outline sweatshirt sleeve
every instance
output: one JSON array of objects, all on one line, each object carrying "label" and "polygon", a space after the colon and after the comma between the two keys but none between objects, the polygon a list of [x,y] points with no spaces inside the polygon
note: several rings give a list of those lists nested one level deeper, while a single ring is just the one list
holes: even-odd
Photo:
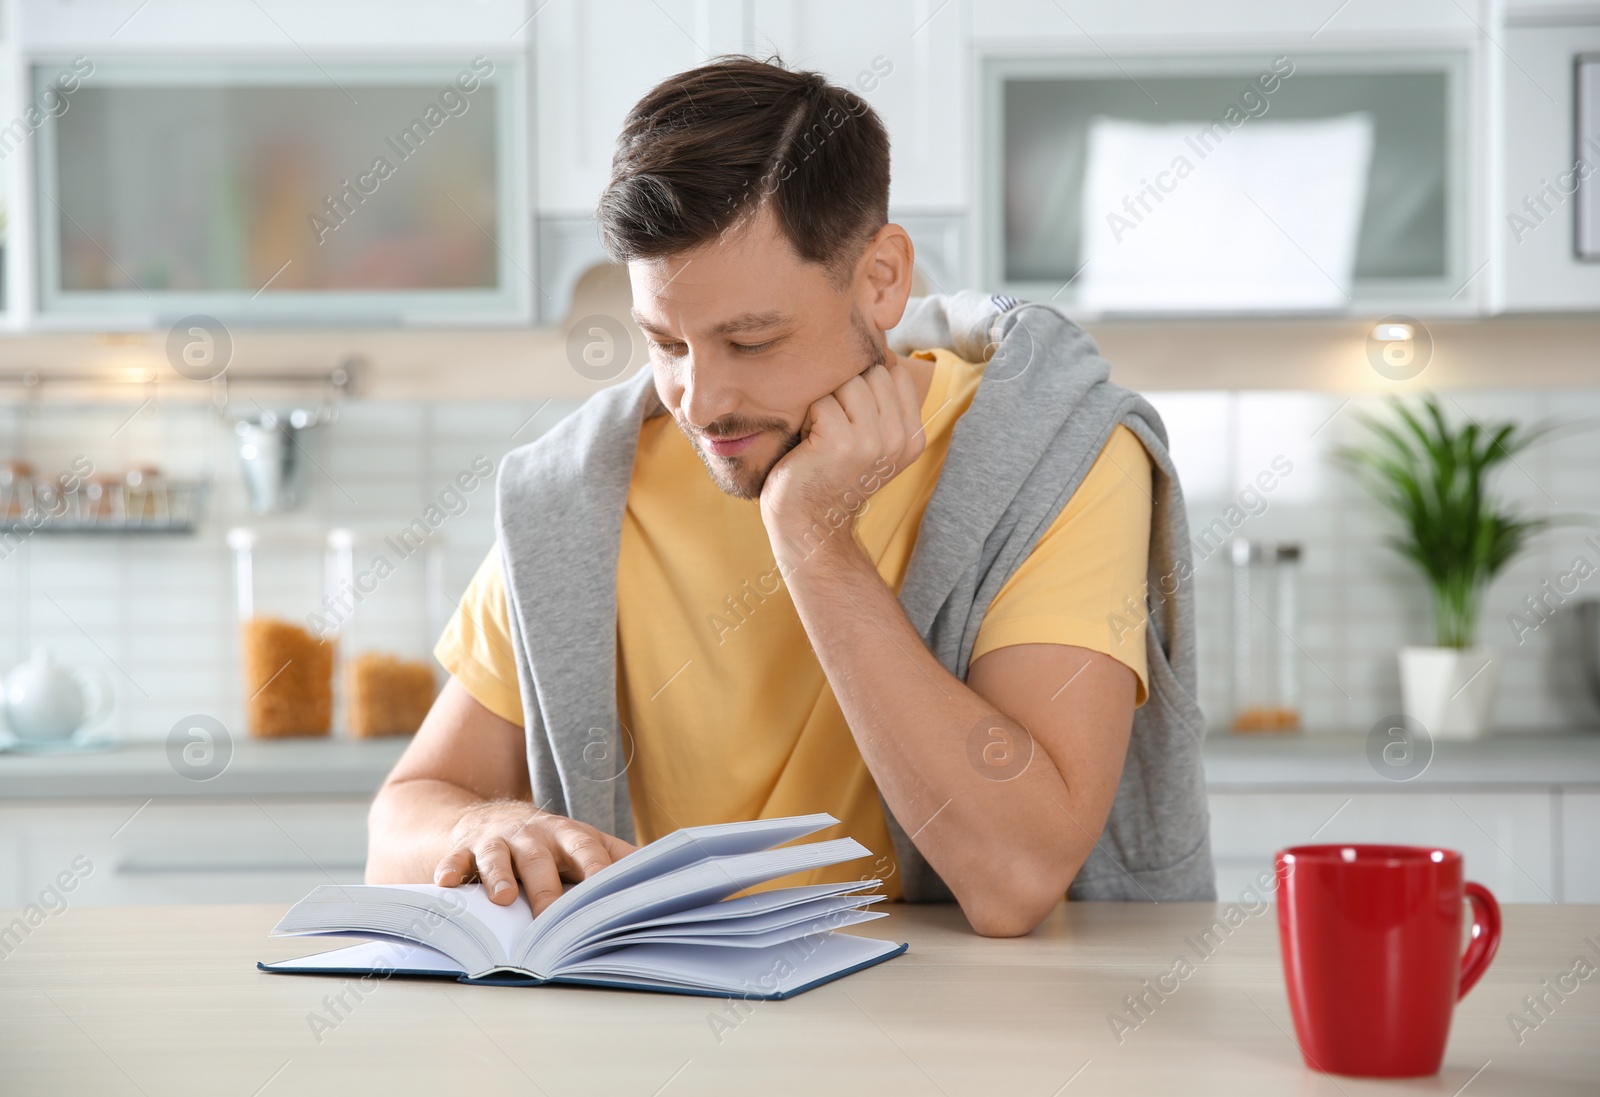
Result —
[{"label": "sweatshirt sleeve", "polygon": [[1117,426],[1076,491],[1031,552],[996,595],[979,628],[971,660],[1002,647],[1021,644],[1048,643],[1079,646],[1107,654],[1128,666],[1138,676],[1137,705],[1143,705],[1148,698],[1145,592],[1153,502],[1151,462],[1142,444],[1127,426]]},{"label": "sweatshirt sleeve", "polygon": [[496,541],[480,565],[434,649],[435,658],[486,708],[520,727],[525,723],[511,639],[500,547]]}]

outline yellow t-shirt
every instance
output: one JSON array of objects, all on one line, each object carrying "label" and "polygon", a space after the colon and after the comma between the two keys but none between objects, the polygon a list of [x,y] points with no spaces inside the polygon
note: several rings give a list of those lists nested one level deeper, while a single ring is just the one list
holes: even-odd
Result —
[{"label": "yellow t-shirt", "polygon": [[[778,572],[756,502],[727,496],[711,480],[690,443],[667,415],[643,423],[622,525],[617,581],[619,715],[634,744],[627,775],[638,843],[650,842],[682,826],[827,811],[842,821],[818,837],[853,836],[877,857],[787,878],[782,883],[821,883],[889,873],[884,893],[900,897],[893,850],[878,793]],[[1032,643],[1075,645],[1112,655],[1138,676],[1137,703],[1147,700],[1144,615],[1128,608],[1144,604],[1152,500],[1150,459],[1132,431],[1118,426],[1063,511],[997,594],[980,625],[971,660],[1003,646]],[[922,412],[928,440],[923,454],[869,499],[858,513],[857,538],[890,588],[899,592],[925,508],[939,478],[954,424],[970,404],[984,368],[941,349],[914,353],[937,364]],[[435,656],[481,704],[511,722],[523,722],[498,545],[484,559],[435,649]]]}]

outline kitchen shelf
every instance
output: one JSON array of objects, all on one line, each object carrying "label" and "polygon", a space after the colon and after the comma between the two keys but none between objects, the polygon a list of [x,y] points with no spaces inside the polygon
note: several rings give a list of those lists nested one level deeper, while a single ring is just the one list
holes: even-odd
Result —
[{"label": "kitchen shelf", "polygon": [[[106,484],[91,481],[68,491],[49,489],[49,498],[57,502],[39,501],[31,484],[0,486],[0,528],[11,534],[25,536],[31,533],[54,535],[192,534],[198,529],[209,482],[202,480],[163,480],[147,485]],[[38,505],[50,517],[34,527],[18,517]]]}]

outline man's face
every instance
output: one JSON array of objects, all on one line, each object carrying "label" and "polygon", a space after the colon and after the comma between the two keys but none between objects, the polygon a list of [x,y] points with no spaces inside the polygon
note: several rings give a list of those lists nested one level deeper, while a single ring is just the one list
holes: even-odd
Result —
[{"label": "man's face", "polygon": [[773,465],[801,440],[808,406],[886,357],[880,334],[865,319],[856,279],[845,293],[835,290],[820,267],[797,258],[769,210],[763,209],[724,236],[677,256],[629,262],[635,318],[650,340],[650,353],[658,395],[723,492],[742,499],[757,499]]}]

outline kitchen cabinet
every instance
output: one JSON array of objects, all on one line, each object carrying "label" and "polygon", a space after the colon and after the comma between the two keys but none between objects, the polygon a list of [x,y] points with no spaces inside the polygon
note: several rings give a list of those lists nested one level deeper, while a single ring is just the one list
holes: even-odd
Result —
[{"label": "kitchen cabinet", "polygon": [[639,4],[616,0],[580,4],[573,0],[551,0],[538,15],[533,51],[536,92],[540,322],[553,323],[565,318],[573,285],[586,269],[607,261],[592,216],[608,179],[617,136],[629,110],[656,83],[722,52],[748,52],[759,58],[776,51],[787,66],[822,71],[835,83],[855,91],[880,114],[893,139],[890,216],[916,234],[919,264],[932,285],[947,293],[965,285],[969,164],[966,147],[967,78],[963,26],[957,5],[931,0],[897,0],[866,6],[844,0],[758,0],[748,4],[726,2]]},{"label": "kitchen cabinet", "polygon": [[534,297],[525,7],[515,0],[489,0],[462,8],[415,0],[390,5],[364,0],[334,6],[289,0],[267,6],[243,0],[129,6],[98,0],[69,4],[22,0],[0,39],[0,152],[9,212],[6,253],[7,320],[15,328],[157,328],[194,313],[244,324],[269,321],[307,326],[525,322]]},{"label": "kitchen cabinet", "polygon": [[1561,885],[1563,902],[1600,903],[1600,790],[1567,790],[1559,798],[1559,824],[1562,843]]},{"label": "kitchen cabinet", "polygon": [[1498,194],[1489,224],[1493,251],[1489,273],[1494,291],[1494,311],[1553,312],[1600,309],[1600,258],[1580,258],[1576,246],[1575,220],[1578,196],[1573,187],[1600,188],[1600,116],[1591,120],[1589,133],[1579,133],[1575,105],[1575,58],[1600,54],[1599,4],[1589,22],[1569,25],[1512,25],[1505,30],[1505,55],[1499,66],[1504,147],[1499,158]]},{"label": "kitchen cabinet", "polygon": [[1320,0],[1287,0],[1271,3],[1234,0],[1197,4],[1176,0],[1141,0],[1137,4],[1110,0],[1079,0],[1069,5],[1046,0],[985,0],[970,6],[971,34],[976,42],[998,45],[1022,43],[1049,48],[1062,44],[1104,42],[1110,45],[1171,43],[1181,46],[1270,37],[1298,45],[1298,52],[1309,52],[1324,43],[1357,38],[1393,40],[1395,36],[1465,37],[1476,32],[1475,24],[1488,22],[1487,4],[1472,2],[1457,4],[1432,0],[1356,0],[1343,4],[1329,4]]},{"label": "kitchen cabinet", "polygon": [[1581,733],[1504,733],[1477,740],[1436,740],[1426,769],[1411,781],[1394,781],[1377,772],[1369,756],[1369,735],[1313,734],[1280,737],[1211,735],[1204,748],[1219,899],[1234,900],[1259,872],[1271,869],[1274,852],[1286,846],[1344,841],[1440,845],[1463,852],[1469,877],[1485,884],[1502,900],[1516,902],[1593,902],[1600,898],[1600,735]]},{"label": "kitchen cabinet", "polygon": [[[525,316],[532,287],[513,256],[527,250],[521,131],[521,67],[482,54],[452,63],[375,64],[100,62],[73,95],[73,108],[40,129],[36,141],[38,307],[44,316],[103,324],[124,316],[209,315],[221,318],[310,320],[357,316],[418,321],[514,319]],[[66,59],[45,63],[34,67],[35,98],[44,99]]]},{"label": "kitchen cabinet", "polygon": [[873,106],[891,134],[893,163],[890,206],[898,211],[960,211],[967,202],[968,160],[965,120],[968,87],[960,4],[929,0],[896,0],[866,5],[847,0],[753,0],[749,36],[757,57],[775,47],[790,66],[824,71],[836,83],[849,88]]},{"label": "kitchen cabinet", "polygon": [[[1281,42],[1257,54],[1191,51],[1179,56],[1135,53],[984,57],[980,93],[983,182],[979,200],[984,242],[982,283],[1026,299],[1054,299],[1081,315],[1102,311],[1086,290],[1154,232],[1164,233],[1168,250],[1149,253],[1133,282],[1139,288],[1113,293],[1118,313],[1256,312],[1276,307],[1361,312],[1464,312],[1476,307],[1472,276],[1477,245],[1470,214],[1478,200],[1471,50],[1465,48],[1300,52]],[[1306,233],[1306,181],[1266,170],[1266,145],[1245,152],[1243,142],[1277,141],[1270,162],[1278,162],[1297,137],[1289,124],[1324,126],[1361,122],[1371,156],[1350,157],[1356,228],[1348,282],[1337,264],[1347,245],[1318,237]],[[1264,286],[1211,296],[1198,278],[1182,279],[1175,297],[1158,289],[1200,237],[1213,230],[1249,252],[1256,265],[1276,257],[1282,276],[1303,275],[1315,305],[1268,305]],[[1231,278],[1213,248],[1198,267]],[[1243,159],[1220,167],[1206,161],[1221,149]],[[1113,139],[1103,124],[1113,118],[1127,135]],[[1318,176],[1336,176],[1347,161],[1339,160]],[[1247,171],[1248,184],[1230,180],[1234,171]],[[1337,147],[1325,133],[1318,147]]]},{"label": "kitchen cabinet", "polygon": [[173,801],[112,798],[0,807],[0,907],[39,902],[39,895],[64,871],[80,876],[68,903],[96,906],[162,903],[291,903],[322,883],[361,883],[365,864],[368,797],[298,798],[264,797]]},{"label": "kitchen cabinet", "polygon": [[319,0],[168,0],[143,5],[122,0],[23,0],[7,7],[5,35],[39,51],[90,52],[94,58],[175,50],[226,49],[256,54],[343,51],[429,50],[476,51],[500,48],[526,31],[529,6],[522,0],[474,0],[470,3],[441,4],[433,0],[341,0],[336,5]]},{"label": "kitchen cabinet", "polygon": [[[1562,898],[1557,880],[1566,870],[1559,863],[1553,798],[1549,792],[1408,791],[1404,792],[1212,792],[1211,799],[1213,853],[1217,867],[1219,900],[1234,901],[1260,872],[1272,870],[1274,852],[1286,846],[1329,842],[1357,842],[1417,845],[1436,844],[1462,852],[1468,877],[1484,884],[1505,902],[1553,902]],[[1587,834],[1588,842],[1600,842],[1600,829]]]},{"label": "kitchen cabinet", "polygon": [[615,143],[628,111],[646,91],[668,75],[700,65],[706,57],[722,52],[739,52],[744,44],[740,3],[735,0],[671,0],[642,4],[619,0],[552,0],[540,7],[532,26],[536,108],[538,212],[542,215],[591,216],[608,177]]},{"label": "kitchen cabinet", "polygon": [[621,0],[555,0],[541,8],[535,27],[539,213],[590,216],[608,178],[616,138],[627,112],[648,89],[671,74],[700,65],[716,53],[747,51],[760,58],[775,50],[789,67],[819,70],[863,97],[882,116],[895,141],[891,207],[907,211],[959,211],[966,203],[964,38],[959,13],[934,0],[895,0],[866,6],[846,0],[754,0],[749,5],[731,2],[639,4]]}]

